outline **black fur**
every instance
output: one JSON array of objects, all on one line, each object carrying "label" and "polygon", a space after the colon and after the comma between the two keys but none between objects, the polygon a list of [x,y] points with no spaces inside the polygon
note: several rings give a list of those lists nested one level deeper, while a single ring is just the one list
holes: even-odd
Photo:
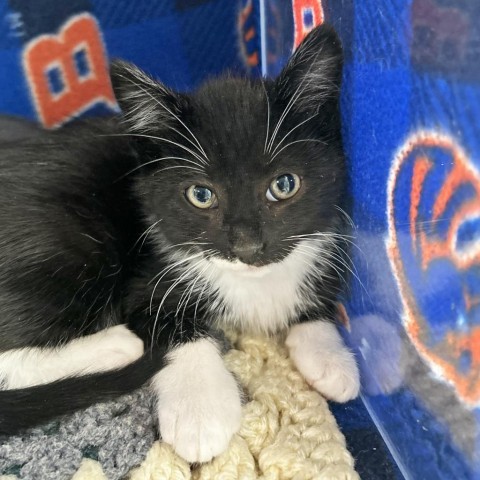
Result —
[{"label": "black fur", "polygon": [[[210,299],[193,296],[182,313],[182,326],[179,330],[175,312],[184,290],[181,283],[166,299],[159,314],[160,326],[153,330],[160,302],[177,275],[168,272],[153,292],[156,276],[171,263],[165,249],[185,255],[204,247],[187,245],[172,247],[193,240],[208,243],[204,248],[225,259],[241,258],[246,264],[261,265],[280,261],[297,242],[286,237],[318,231],[336,231],[343,222],[336,206],[341,204],[345,174],[340,132],[338,102],[341,68],[341,43],[332,29],[324,25],[311,33],[276,81],[224,78],[211,81],[190,95],[174,93],[129,65],[118,61],[112,68],[112,81],[125,118],[120,123],[117,118],[74,124],[55,132],[40,132],[29,127],[29,140],[2,141],[0,158],[0,352],[15,348],[58,345],[116,324],[125,323],[144,340],[147,352],[141,360],[119,371],[61,380],[52,384],[26,389],[0,392],[0,432],[11,433],[138,388],[163,366],[164,351],[171,345],[214,333],[205,312]],[[324,302],[299,313],[292,322],[322,317],[332,318],[340,280],[336,268],[328,268],[317,282],[318,295]],[[272,178],[290,171],[302,177],[302,187],[294,198],[280,202],[269,202],[265,196]],[[200,211],[186,200],[184,192],[191,185],[209,186],[218,194],[218,208]],[[270,109],[270,135],[293,96],[295,101],[278,132],[272,148],[291,130],[284,144],[293,142],[272,160],[272,153],[264,153],[269,105]],[[183,125],[194,131],[209,160],[202,173],[184,166],[198,168],[199,159],[176,142],[197,153]]]},{"label": "black fur", "polygon": [[163,366],[163,360],[153,361],[148,356],[144,356],[135,362],[119,370],[78,377],[73,377],[42,385],[21,389],[0,391],[0,404],[2,409],[1,413],[0,434],[12,434],[36,425],[44,423],[57,416],[69,414],[81,409],[89,407],[93,403],[107,401],[140,388],[147,381]]}]

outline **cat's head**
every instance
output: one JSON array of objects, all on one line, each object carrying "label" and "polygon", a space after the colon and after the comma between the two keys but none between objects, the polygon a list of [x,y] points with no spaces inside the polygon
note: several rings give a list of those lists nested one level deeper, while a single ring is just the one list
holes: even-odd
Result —
[{"label": "cat's head", "polygon": [[312,31],[298,48],[276,81],[224,78],[210,81],[191,94],[180,94],[155,81],[130,64],[116,61],[112,68],[112,80],[119,103],[124,113],[127,132],[132,135],[139,160],[136,188],[144,200],[145,212],[150,223],[162,222],[154,235],[161,248],[183,254],[202,251],[218,262],[230,261],[239,268],[250,269],[280,261],[288,255],[303,236],[332,230],[339,217],[338,203],[344,190],[344,162],[341,143],[338,104],[342,62],[341,44],[331,27],[321,26]]}]

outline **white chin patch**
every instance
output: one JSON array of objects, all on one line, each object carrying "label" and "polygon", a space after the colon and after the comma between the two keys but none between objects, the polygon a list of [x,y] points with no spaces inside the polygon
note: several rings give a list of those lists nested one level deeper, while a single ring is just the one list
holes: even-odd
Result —
[{"label": "white chin patch", "polygon": [[[286,328],[293,319],[297,318],[298,312],[320,304],[321,300],[317,298],[309,280],[322,275],[322,263],[316,260],[317,252],[320,258],[322,245],[319,241],[303,240],[282,261],[259,267],[248,265],[238,261],[232,262],[215,257],[195,259],[184,268],[192,267],[192,278],[198,273],[201,278],[196,285],[209,306],[209,317],[221,326],[232,326],[241,330],[263,333],[272,333]],[[221,317],[217,312],[222,312]]]},{"label": "white chin patch", "polygon": [[255,266],[243,263],[240,260],[230,261],[216,257],[210,259],[210,262],[214,264],[218,269],[230,270],[243,275],[257,277],[261,277],[266,275],[271,272],[271,265],[259,266]]}]

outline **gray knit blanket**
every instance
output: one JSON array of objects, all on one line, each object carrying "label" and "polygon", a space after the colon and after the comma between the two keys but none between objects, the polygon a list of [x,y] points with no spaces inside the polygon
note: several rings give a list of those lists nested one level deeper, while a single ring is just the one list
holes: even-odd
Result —
[{"label": "gray knit blanket", "polygon": [[114,401],[93,406],[88,409],[41,427],[30,430],[25,435],[10,437],[0,437],[0,475],[14,475],[18,478],[29,480],[70,480],[84,458],[90,458],[99,461],[108,479],[118,480],[125,476],[131,469],[142,462],[158,435],[153,410],[154,404],[153,397],[147,387]]}]

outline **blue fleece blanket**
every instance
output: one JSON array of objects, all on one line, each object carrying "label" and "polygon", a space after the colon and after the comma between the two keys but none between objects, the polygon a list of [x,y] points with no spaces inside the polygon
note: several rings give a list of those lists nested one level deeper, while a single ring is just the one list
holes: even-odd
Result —
[{"label": "blue fleece blanket", "polygon": [[352,214],[356,229],[356,246],[351,249],[355,267],[348,291],[346,336],[356,352],[363,371],[365,400],[400,467],[414,478],[480,478],[480,98],[480,3],[463,0],[335,0],[237,0],[135,0],[0,0],[0,112],[36,119],[48,128],[55,128],[79,116],[112,112],[117,109],[107,74],[108,56],[129,59],[173,87],[186,90],[227,69],[245,75],[276,75],[295,46],[313,26],[326,20],[336,25],[346,47],[342,106],[345,146],[349,160]]}]

